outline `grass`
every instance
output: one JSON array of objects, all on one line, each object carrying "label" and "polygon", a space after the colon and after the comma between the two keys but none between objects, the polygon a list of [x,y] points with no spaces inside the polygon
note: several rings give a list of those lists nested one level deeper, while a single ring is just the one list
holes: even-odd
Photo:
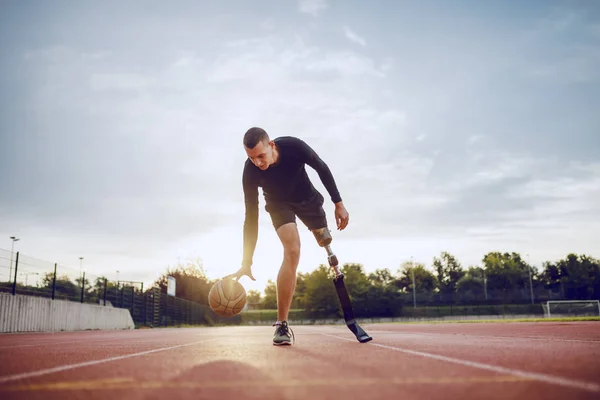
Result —
[{"label": "grass", "polygon": [[501,319],[503,318],[495,319],[474,319],[454,320],[432,321],[395,321],[389,323],[396,324],[446,324],[469,323],[507,323],[530,322],[571,322],[592,321],[596,321],[600,322],[600,317],[562,317],[558,318],[511,318]]},{"label": "grass", "polygon": [[[450,316],[444,313],[436,315],[430,315],[431,320],[421,320],[395,321],[387,323],[400,324],[436,324],[459,323],[504,323],[527,322],[569,322],[592,321],[600,321],[600,317],[586,316],[588,317],[560,317],[546,318],[541,315],[538,317],[509,318],[477,319],[438,320],[433,319],[439,317]],[[245,322],[264,321],[275,320],[277,314],[277,310],[249,310],[242,313],[242,326]],[[312,319],[304,316],[304,310],[300,309],[290,310],[290,320],[299,319]],[[427,318],[427,315],[406,315],[398,318]],[[365,323],[371,323],[375,324],[379,322],[369,322],[369,318],[357,318]],[[477,314],[470,314],[459,314],[454,316],[477,316]]]},{"label": "grass", "polygon": [[[484,319],[475,319],[432,321],[404,321],[384,322],[382,323],[397,324],[443,324],[488,323],[512,323],[533,322],[537,323],[558,322],[562,322],[566,323],[573,322],[589,321],[600,322],[600,317],[558,317],[556,318],[528,318]],[[165,326],[154,327],[153,329],[168,328],[195,328],[210,327],[243,326],[247,325],[243,322],[239,325],[222,324],[206,325],[180,324]],[[366,320],[362,321],[358,321],[365,325],[368,324],[375,325],[381,322],[369,322]],[[141,326],[140,327],[136,326],[136,329],[149,329]]]},{"label": "grass", "polygon": [[[404,308],[400,318],[433,318],[457,316],[499,315],[537,315],[543,316],[543,308],[538,304],[534,305],[526,304],[509,304],[505,305],[465,305],[421,306],[416,308],[408,307]],[[267,321],[274,320],[277,316],[277,311],[273,309],[264,309],[260,310],[249,310],[242,312],[242,321]],[[303,309],[291,309],[289,315],[289,320],[307,319],[311,319]],[[336,316],[331,316],[331,318],[336,318]]]},{"label": "grass", "polygon": [[[273,309],[266,309],[262,310],[248,310],[241,313],[242,321],[245,322],[270,321],[274,322],[277,318],[277,310]],[[289,320],[300,319],[305,319],[304,310],[302,309],[291,309],[289,312]]]}]

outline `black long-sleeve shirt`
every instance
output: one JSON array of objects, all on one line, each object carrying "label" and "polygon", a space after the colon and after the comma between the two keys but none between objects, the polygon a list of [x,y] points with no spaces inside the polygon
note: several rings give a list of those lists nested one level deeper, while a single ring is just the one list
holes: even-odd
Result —
[{"label": "black long-sleeve shirt", "polygon": [[262,188],[264,197],[267,204],[278,202],[297,202],[309,199],[317,192],[308,176],[304,165],[308,165],[316,171],[329,194],[332,202],[336,203],[342,200],[331,171],[327,165],[309,145],[299,138],[288,136],[273,139],[279,151],[279,161],[264,171],[255,166],[250,159],[246,159],[243,170],[242,183],[244,193],[245,209],[245,215],[243,239],[243,261],[250,263],[253,257],[258,237],[258,218],[259,210],[258,187]]}]

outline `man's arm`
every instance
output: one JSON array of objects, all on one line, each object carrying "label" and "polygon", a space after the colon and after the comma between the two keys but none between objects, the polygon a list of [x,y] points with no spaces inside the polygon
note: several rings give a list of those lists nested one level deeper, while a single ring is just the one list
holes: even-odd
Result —
[{"label": "man's arm", "polygon": [[252,265],[254,252],[256,247],[258,236],[258,217],[259,213],[258,192],[258,187],[255,182],[251,179],[250,172],[246,166],[243,173],[242,182],[244,195],[245,211],[245,216],[243,234],[243,258],[242,263],[243,267],[248,267]]},{"label": "man's arm", "polygon": [[332,173],[328,166],[312,148],[305,142],[299,139],[299,146],[300,153],[306,164],[312,167],[318,174],[323,184],[328,192],[333,203],[340,203],[342,200]]}]

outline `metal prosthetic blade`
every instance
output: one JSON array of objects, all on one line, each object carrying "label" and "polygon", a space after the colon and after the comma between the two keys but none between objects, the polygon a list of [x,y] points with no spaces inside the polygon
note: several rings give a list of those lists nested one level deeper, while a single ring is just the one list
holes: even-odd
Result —
[{"label": "metal prosthetic blade", "polygon": [[344,275],[340,275],[333,279],[333,280],[341,305],[347,327],[353,332],[359,342],[363,343],[367,342],[373,339],[359,325],[354,316],[352,304],[350,299],[343,279]]}]

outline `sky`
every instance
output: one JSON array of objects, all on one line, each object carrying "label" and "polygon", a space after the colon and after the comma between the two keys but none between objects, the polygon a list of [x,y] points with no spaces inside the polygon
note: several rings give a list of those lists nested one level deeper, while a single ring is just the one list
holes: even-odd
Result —
[{"label": "sky", "polygon": [[[444,250],[456,256],[464,267],[479,265],[487,251],[521,252],[536,266],[563,258],[570,252],[600,256],[600,4],[593,1],[532,1],[525,2],[301,0],[297,1],[103,1],[7,1],[0,2],[0,249],[11,251],[10,235],[19,237],[14,250],[33,258],[85,270],[88,276],[104,276],[150,283],[176,263],[200,259],[211,280],[236,271],[241,264],[244,210],[241,176],[246,157],[241,140],[248,127],[261,126],[273,137],[292,135],[305,140],[331,168],[351,220],[345,231],[335,231],[334,206],[314,170],[306,167],[313,183],[326,199],[325,207],[333,236],[332,249],[341,262],[362,263],[367,272],[386,267],[394,273],[410,258],[427,266]],[[269,279],[276,280],[283,252],[260,197],[260,235],[252,267],[256,282],[241,278],[246,289],[262,290]],[[310,232],[299,223],[302,246],[299,272],[310,272],[328,260]]]}]

